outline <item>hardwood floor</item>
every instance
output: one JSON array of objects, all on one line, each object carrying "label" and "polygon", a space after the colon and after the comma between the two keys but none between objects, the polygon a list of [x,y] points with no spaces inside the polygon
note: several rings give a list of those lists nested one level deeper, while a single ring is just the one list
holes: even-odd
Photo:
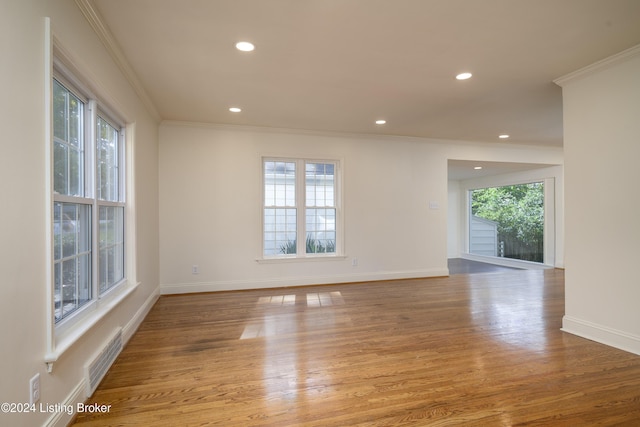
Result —
[{"label": "hardwood floor", "polygon": [[531,271],[515,270],[489,274],[461,275],[442,278],[161,297],[103,381],[89,402],[112,405],[108,414],[79,414],[74,425],[85,426],[343,426],[365,425],[490,426],[532,425],[540,426],[640,425],[640,357],[559,331],[564,310],[564,275],[562,270]]}]

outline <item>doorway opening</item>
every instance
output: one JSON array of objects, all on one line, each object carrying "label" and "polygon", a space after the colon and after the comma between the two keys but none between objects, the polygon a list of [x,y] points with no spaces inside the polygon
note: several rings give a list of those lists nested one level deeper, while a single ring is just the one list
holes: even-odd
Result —
[{"label": "doorway opening", "polygon": [[506,258],[539,263],[544,263],[544,230],[545,226],[544,203],[544,181],[476,189],[469,191],[470,222],[469,227],[469,254]]}]

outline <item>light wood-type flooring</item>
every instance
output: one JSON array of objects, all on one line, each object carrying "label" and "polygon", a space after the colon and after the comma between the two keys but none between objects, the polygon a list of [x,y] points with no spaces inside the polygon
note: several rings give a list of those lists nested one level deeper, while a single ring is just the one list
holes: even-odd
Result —
[{"label": "light wood-type flooring", "polygon": [[560,331],[564,307],[564,271],[506,270],[492,273],[466,274],[437,278],[161,297],[88,402],[112,405],[109,414],[80,414],[76,419],[77,426],[357,426],[518,426],[640,426],[640,357]]}]

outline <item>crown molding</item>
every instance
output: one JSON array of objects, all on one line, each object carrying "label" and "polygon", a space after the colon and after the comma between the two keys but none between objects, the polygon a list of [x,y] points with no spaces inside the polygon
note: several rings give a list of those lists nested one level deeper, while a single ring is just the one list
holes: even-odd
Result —
[{"label": "crown molding", "polygon": [[161,116],[151,99],[144,88],[135,72],[129,63],[108,27],[104,22],[98,11],[94,6],[92,0],[75,0],[78,7],[114,61],[154,119],[158,122],[162,120]]},{"label": "crown molding", "polygon": [[562,87],[567,84],[610,68],[626,61],[640,54],[640,45],[635,46],[630,48],[585,67],[556,79],[553,82]]}]

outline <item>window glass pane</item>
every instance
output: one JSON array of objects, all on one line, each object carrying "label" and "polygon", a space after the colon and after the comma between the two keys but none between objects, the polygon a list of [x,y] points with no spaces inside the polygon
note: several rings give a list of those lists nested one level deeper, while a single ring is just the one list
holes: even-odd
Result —
[{"label": "window glass pane", "polygon": [[62,278],[61,282],[62,300],[62,311],[60,317],[64,317],[78,308],[77,299],[77,286],[78,282],[77,265],[77,258],[72,258],[62,262]]},{"label": "window glass pane", "polygon": [[54,297],[55,319],[59,321],[82,306],[91,299],[91,207],[87,205],[54,202],[54,222],[53,226],[54,238]]},{"label": "window glass pane", "polygon": [[80,307],[91,300],[91,259],[90,254],[84,254],[78,258],[78,290],[77,292],[78,304]]},{"label": "window glass pane", "polygon": [[63,141],[68,141],[68,130],[67,126],[68,120],[68,111],[66,107],[69,93],[64,87],[54,80],[53,85],[53,121],[54,137]]},{"label": "window glass pane", "polygon": [[82,205],[67,203],[54,203],[54,259],[59,259],[76,255],[90,250],[90,207],[86,205]]},{"label": "window glass pane", "polygon": [[111,125],[105,120],[98,116],[97,123],[97,132],[98,132],[96,144],[97,168],[98,190],[98,198],[103,200],[118,201],[118,165],[119,161],[118,152],[118,138],[119,134],[117,129]]},{"label": "window glass pane", "polygon": [[83,175],[82,171],[83,167],[82,161],[83,162],[82,154],[76,147],[69,147],[68,152],[68,169],[67,171],[68,175],[67,182],[68,186],[66,191],[64,194],[75,196],[82,196],[83,180]]},{"label": "window glass pane", "polygon": [[306,235],[306,253],[335,253],[335,209],[331,208],[308,208],[305,215]]},{"label": "window glass pane", "polygon": [[62,280],[61,263],[55,263],[54,266],[54,317],[56,322],[62,319],[62,293],[61,289],[62,284]]},{"label": "window glass pane", "polygon": [[480,189],[471,191],[471,208],[470,231],[469,235],[470,253],[481,255],[502,257],[544,263],[544,248],[543,244],[544,226],[544,182],[533,183]]},{"label": "window glass pane", "polygon": [[334,165],[330,163],[306,163],[305,168],[305,179],[306,207],[313,207],[335,206],[335,192],[334,188],[335,184]]},{"label": "window glass pane", "polygon": [[62,236],[62,257],[68,257],[77,254],[78,250],[78,232],[82,227],[82,225],[78,223],[78,206],[71,204],[64,204],[62,207],[61,236]]},{"label": "window glass pane", "polygon": [[68,135],[68,141],[71,146],[78,148],[81,146],[83,125],[82,127],[82,111],[83,103],[76,97],[70,93],[68,95]]},{"label": "window glass pane", "polygon": [[119,282],[124,279],[124,207],[100,206],[99,209],[99,289],[101,293],[109,289]]},{"label": "window glass pane", "polygon": [[61,212],[60,203],[55,203],[53,211],[53,220],[54,226],[53,231],[54,237],[53,252],[54,260],[57,260],[61,258],[62,250],[62,246],[63,238],[62,240],[61,219]]},{"label": "window glass pane", "polygon": [[69,170],[68,169],[68,150],[67,145],[63,144],[58,141],[54,141],[54,193],[67,194]]},{"label": "window glass pane", "polygon": [[286,162],[264,161],[264,188],[265,206],[288,207],[292,207],[296,206],[295,195],[295,162]]},{"label": "window glass pane", "polygon": [[84,169],[83,120],[84,103],[54,79],[53,98],[54,162],[54,191],[60,194],[75,196],[84,196]]},{"label": "window glass pane", "polygon": [[296,208],[265,208],[264,213],[264,256],[272,256],[296,254],[296,231],[297,225],[296,212]]}]

